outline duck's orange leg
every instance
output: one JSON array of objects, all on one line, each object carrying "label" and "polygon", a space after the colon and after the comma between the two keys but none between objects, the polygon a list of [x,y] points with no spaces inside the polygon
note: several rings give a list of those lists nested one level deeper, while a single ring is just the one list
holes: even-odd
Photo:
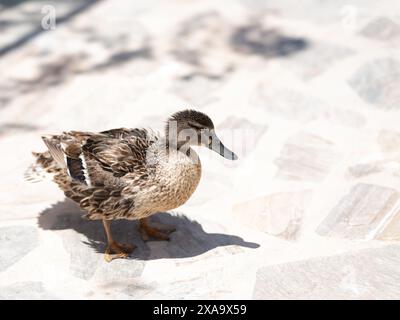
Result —
[{"label": "duck's orange leg", "polygon": [[114,240],[111,233],[110,225],[110,221],[104,219],[103,222],[104,227],[106,232],[108,244],[105,253],[104,257],[107,262],[109,262],[115,259],[122,258],[126,258],[128,257],[130,253],[132,253],[136,246],[127,244],[121,244],[115,241]]},{"label": "duck's orange leg", "polygon": [[169,234],[175,231],[177,229],[168,227],[168,228],[165,227],[161,228],[157,228],[150,226],[148,222],[148,218],[143,218],[139,220],[139,229],[141,233],[143,241],[144,240],[145,241],[149,240],[149,237],[152,237],[156,239],[163,240],[169,240]]}]

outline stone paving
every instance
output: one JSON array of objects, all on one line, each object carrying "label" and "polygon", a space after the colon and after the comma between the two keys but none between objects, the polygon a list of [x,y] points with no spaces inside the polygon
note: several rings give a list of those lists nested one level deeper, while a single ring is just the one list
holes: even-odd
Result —
[{"label": "stone paving", "polygon": [[[58,21],[54,31],[41,28],[42,9],[49,1],[0,1],[0,151],[0,299],[6,299],[175,299],[400,299],[400,293],[400,89],[400,6],[397,0],[304,1],[252,0],[230,1],[81,1],[52,1]],[[153,221],[175,225],[177,229],[168,241],[141,241],[135,221],[115,221],[112,226],[117,240],[136,244],[137,248],[130,259],[106,263],[103,259],[106,239],[100,222],[82,220],[79,208],[62,194],[50,180],[34,184],[24,181],[24,172],[32,161],[30,150],[45,150],[39,135],[67,130],[102,130],[118,127],[148,126],[160,131],[167,116],[187,106],[208,113],[226,144],[240,156],[234,164],[207,150],[198,149],[204,170],[201,183],[189,202],[174,211],[153,216]]]}]

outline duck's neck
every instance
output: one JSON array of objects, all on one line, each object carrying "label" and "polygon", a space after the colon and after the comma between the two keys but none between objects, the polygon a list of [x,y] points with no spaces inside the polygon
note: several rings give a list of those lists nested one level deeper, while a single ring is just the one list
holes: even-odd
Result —
[{"label": "duck's neck", "polygon": [[190,145],[188,145],[186,141],[182,141],[170,140],[166,139],[166,143],[165,144],[167,149],[171,149],[180,150],[185,149],[185,150],[189,148],[190,150]]},{"label": "duck's neck", "polygon": [[[185,140],[181,141],[178,140],[178,132],[177,125],[176,121],[173,121],[169,120],[166,125],[165,130],[165,135],[166,145],[167,149],[172,148],[176,148],[174,149],[178,150],[183,146],[184,146],[186,142]],[[172,123],[172,127],[170,127],[171,125]]]},{"label": "duck's neck", "polygon": [[188,145],[186,140],[182,141],[182,140],[178,141],[176,135],[169,136],[168,134],[168,130],[166,130],[165,141],[164,145],[167,156],[168,156],[172,155],[177,153],[175,152],[181,152],[183,153],[193,161],[197,163],[198,161],[199,163],[199,158],[196,152],[192,149],[190,145]]},{"label": "duck's neck", "polygon": [[191,147],[186,139],[182,140],[178,140],[180,130],[179,129],[179,125],[176,120],[172,120],[170,119],[167,123],[165,129],[165,141],[166,151],[168,156],[172,150],[181,152],[187,155],[192,161],[199,162],[199,158],[197,154]]}]

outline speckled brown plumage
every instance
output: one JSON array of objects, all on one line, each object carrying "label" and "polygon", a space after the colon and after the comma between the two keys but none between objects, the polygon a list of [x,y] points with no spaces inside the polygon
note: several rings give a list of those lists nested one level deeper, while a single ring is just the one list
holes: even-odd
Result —
[{"label": "speckled brown plumage", "polygon": [[[197,186],[200,178],[201,170],[200,162],[195,163],[185,155],[175,149],[167,159],[163,142],[157,135],[145,130],[114,129],[100,133],[65,132],[61,135],[44,137],[48,142],[61,147],[70,167],[63,167],[57,164],[53,159],[49,151],[41,154],[36,153],[37,163],[50,172],[55,173],[54,180],[64,192],[66,196],[79,204],[87,213],[86,217],[90,219],[139,219],[160,211],[170,210],[183,204],[190,196]],[[81,178],[83,166],[82,159],[86,164],[86,169],[90,182]],[[170,173],[166,175],[168,170],[173,170],[176,176]]]}]

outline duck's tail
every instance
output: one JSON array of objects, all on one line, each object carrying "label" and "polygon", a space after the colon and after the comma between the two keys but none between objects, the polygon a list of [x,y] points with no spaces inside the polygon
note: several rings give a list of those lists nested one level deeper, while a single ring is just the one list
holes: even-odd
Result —
[{"label": "duck's tail", "polygon": [[24,175],[25,180],[29,181],[34,183],[43,181],[53,176],[61,171],[66,169],[66,165],[65,158],[64,154],[59,144],[53,140],[58,138],[55,136],[43,136],[42,138],[48,149],[48,151],[39,153],[40,152],[32,152],[32,155],[36,158],[34,163],[27,168]]},{"label": "duck's tail", "polygon": [[32,154],[35,158],[35,161],[25,170],[24,175],[25,180],[33,183],[37,183],[46,180],[50,179],[53,175],[53,174],[57,172],[57,167],[49,151],[40,153],[38,152],[32,152]]},{"label": "duck's tail", "polygon": [[32,153],[36,160],[25,172],[25,179],[32,182],[37,182],[45,180],[48,176],[53,176],[60,173],[65,174],[74,181],[82,183],[86,185],[90,185],[90,179],[86,167],[86,163],[83,154],[81,153],[72,157],[67,155],[63,148],[60,136],[43,136],[42,138],[49,151],[41,153],[34,152]]}]

